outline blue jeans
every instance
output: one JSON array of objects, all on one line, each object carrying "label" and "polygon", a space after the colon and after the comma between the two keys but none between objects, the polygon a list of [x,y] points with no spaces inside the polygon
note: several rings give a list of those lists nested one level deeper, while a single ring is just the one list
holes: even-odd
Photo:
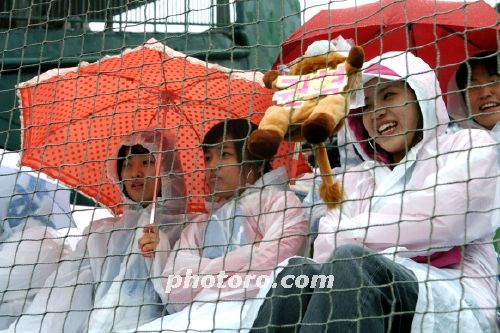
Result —
[{"label": "blue jeans", "polygon": [[[251,332],[332,332],[336,333],[355,332],[410,332],[418,295],[418,284],[415,276],[411,271],[379,254],[367,250],[359,246],[349,245],[337,248],[327,263],[321,265],[305,258],[295,258],[290,260],[289,264],[277,277],[278,282],[288,275],[308,275],[311,282],[313,275],[318,274],[327,276],[334,275],[334,281],[331,288],[318,284],[314,289],[310,285],[300,289],[294,285],[290,288],[284,288],[280,282],[277,288],[270,290],[254,322]],[[290,285],[290,278],[286,282]]]}]

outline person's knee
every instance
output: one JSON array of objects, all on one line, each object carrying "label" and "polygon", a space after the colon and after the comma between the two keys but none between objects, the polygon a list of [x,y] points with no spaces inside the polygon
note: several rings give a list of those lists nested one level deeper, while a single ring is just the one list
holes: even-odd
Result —
[{"label": "person's knee", "polygon": [[297,265],[312,264],[316,264],[316,262],[308,258],[302,257],[293,257],[288,260],[288,265],[294,265],[299,266]]},{"label": "person's knee", "polygon": [[336,249],[335,250],[329,260],[330,261],[334,260],[363,258],[370,254],[370,252],[361,246],[353,244],[348,244],[350,245],[345,245],[341,246]]},{"label": "person's knee", "polygon": [[294,258],[289,259],[288,264],[286,268],[288,273],[292,272],[296,274],[301,274],[310,275],[318,273],[321,265],[312,260],[308,258],[298,257],[296,257]]}]

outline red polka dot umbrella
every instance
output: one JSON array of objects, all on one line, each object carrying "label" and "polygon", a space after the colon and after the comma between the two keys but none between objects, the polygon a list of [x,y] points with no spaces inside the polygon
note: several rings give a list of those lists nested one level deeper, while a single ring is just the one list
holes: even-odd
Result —
[{"label": "red polka dot umbrella", "polygon": [[[189,211],[200,211],[204,209],[203,205],[205,190],[203,157],[200,146],[203,136],[214,125],[225,118],[244,118],[258,123],[268,106],[272,104],[272,92],[262,86],[261,73],[233,70],[189,57],[151,39],[142,47],[126,51],[118,56],[108,57],[92,64],[82,64],[75,68],[51,70],[18,86],[22,116],[22,151],[21,164],[42,172],[61,181],[116,212],[120,210],[121,199],[117,188],[108,177],[105,163],[113,154],[119,141],[126,135],[145,128],[155,127],[174,131],[178,134],[177,151],[180,156],[186,177],[186,186],[190,194]],[[291,156],[292,146],[287,142],[281,149],[282,157],[277,159],[274,164],[293,165]],[[302,156],[294,169],[296,174],[307,170]]]}]

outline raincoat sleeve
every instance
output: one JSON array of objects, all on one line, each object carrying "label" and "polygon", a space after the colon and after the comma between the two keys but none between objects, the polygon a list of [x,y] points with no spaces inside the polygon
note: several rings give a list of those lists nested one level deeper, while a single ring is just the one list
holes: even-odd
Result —
[{"label": "raincoat sleeve", "polygon": [[193,287],[190,275],[202,277],[207,275],[220,276],[220,281],[226,282],[232,275],[267,275],[282,261],[291,256],[302,254],[307,236],[307,221],[300,201],[293,192],[277,191],[268,189],[248,196],[245,201],[248,206],[244,211],[247,218],[252,219],[251,225],[255,228],[256,241],[238,248],[221,257],[210,259],[202,256],[203,235],[207,217],[190,223],[183,232],[180,239],[169,254],[160,279],[161,290],[157,290],[164,301],[169,304],[169,310],[179,311],[195,299],[215,300],[220,298],[243,299],[254,296],[259,291],[254,279],[247,286],[238,288],[229,288],[225,285],[216,285],[211,288]]},{"label": "raincoat sleeve", "polygon": [[499,180],[497,162],[498,158],[494,142],[483,132],[472,135],[466,130],[456,134],[451,152],[443,153],[446,163],[425,174],[413,174],[412,177],[423,177],[422,186],[419,190],[408,190],[385,200],[383,206],[377,209],[360,213],[347,209],[329,211],[320,223],[320,234],[315,245],[315,260],[325,261],[334,248],[347,243],[362,243],[373,250],[381,250],[396,246],[404,247],[410,250],[421,251],[429,253],[446,250],[452,247],[467,244],[485,237],[491,237],[499,226],[498,209],[500,205]]}]

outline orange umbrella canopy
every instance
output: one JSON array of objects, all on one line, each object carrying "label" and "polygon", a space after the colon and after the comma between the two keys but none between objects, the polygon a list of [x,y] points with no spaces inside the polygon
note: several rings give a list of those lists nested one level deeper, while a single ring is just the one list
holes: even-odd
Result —
[{"label": "orange umbrella canopy", "polygon": [[[266,109],[272,104],[272,92],[263,86],[260,73],[234,70],[186,56],[154,40],[150,40],[144,46],[125,51],[119,56],[108,57],[92,64],[82,64],[75,68],[51,70],[18,86],[22,116],[22,151],[21,164],[43,172],[58,179],[116,212],[120,210],[121,197],[117,187],[107,176],[106,161],[112,157],[123,137],[139,130],[152,127],[174,131],[177,135],[176,149],[181,160],[189,197],[189,211],[203,211],[206,192],[204,177],[204,163],[200,146],[204,135],[213,125],[227,118],[246,118],[258,124]],[[294,147],[287,143],[281,149],[282,157],[277,159],[274,164],[292,165],[290,152]],[[308,169],[302,157],[298,161],[297,173]]]}]

